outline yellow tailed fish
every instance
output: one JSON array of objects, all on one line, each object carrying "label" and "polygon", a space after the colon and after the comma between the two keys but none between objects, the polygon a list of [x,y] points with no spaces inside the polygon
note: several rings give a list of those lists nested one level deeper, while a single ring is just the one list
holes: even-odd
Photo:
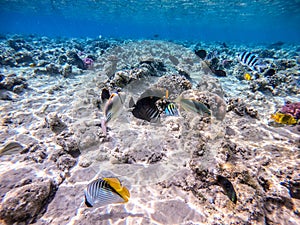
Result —
[{"label": "yellow tailed fish", "polygon": [[126,96],[124,92],[120,92],[116,93],[112,93],[110,97],[105,104],[103,113],[104,115],[103,119],[102,117],[101,125],[103,133],[106,135],[107,131],[107,123],[111,120],[115,119],[116,118],[121,114],[123,106]]},{"label": "yellow tailed fish", "polygon": [[130,194],[127,188],[122,186],[120,182],[117,178],[102,178],[104,179],[98,178],[100,179],[95,180],[88,184],[85,190],[84,189],[85,199],[85,203],[88,207],[92,207],[95,206],[100,207],[105,206],[111,204],[125,203],[129,201],[130,195]]},{"label": "yellow tailed fish", "polygon": [[244,79],[249,81],[250,80],[252,79],[251,75],[249,73],[245,73],[244,75]]},{"label": "yellow tailed fish", "polygon": [[279,112],[274,113],[276,114],[271,114],[271,119],[272,119],[276,122],[281,124],[292,125],[297,124],[297,120],[292,116],[288,114],[284,114]]},{"label": "yellow tailed fish", "polygon": [[128,203],[129,197],[130,199],[130,194],[127,188],[122,186],[118,178],[103,178],[103,180],[105,180],[115,191],[119,193],[126,203],[127,201]]}]

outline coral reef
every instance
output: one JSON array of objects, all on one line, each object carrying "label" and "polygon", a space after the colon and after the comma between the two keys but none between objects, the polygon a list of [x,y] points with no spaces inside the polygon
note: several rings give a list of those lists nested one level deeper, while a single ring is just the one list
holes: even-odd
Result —
[{"label": "coral reef", "polygon": [[5,75],[1,75],[2,77],[1,81],[0,82],[0,89],[3,89],[14,92],[18,94],[22,92],[24,89],[28,88],[28,83],[27,83],[25,78],[15,75],[17,74],[12,73],[12,74]]},{"label": "coral reef", "polygon": [[[103,38],[89,39],[54,39],[46,37],[9,35],[0,39],[0,46],[5,50],[0,53],[0,201],[0,223],[13,224],[126,224],[295,224],[299,224],[299,138],[300,132],[298,123],[292,126],[269,126],[270,115],[278,110],[299,119],[299,65],[295,56],[295,47],[287,43],[265,46],[223,43],[189,42],[167,42],[156,40],[116,40]],[[179,116],[162,115],[158,123],[152,123],[135,118],[130,111],[129,105],[130,99],[137,100],[145,91],[153,89],[169,90],[169,99],[173,101],[180,95],[185,98],[200,101],[213,112],[211,117],[184,110],[178,105]],[[90,209],[84,205],[84,189],[88,183],[98,177],[118,177],[130,192],[131,198],[127,204],[115,205]],[[127,94],[120,116],[109,122],[106,135],[102,132],[103,103],[100,93],[104,87],[111,92],[120,90]],[[235,56],[242,51],[254,52],[268,63],[270,72],[261,74],[242,67]],[[206,49],[205,62],[195,54],[194,49]],[[227,76],[217,76],[215,70],[224,70]],[[244,73],[249,73],[251,80],[244,80]]]},{"label": "coral reef", "polygon": [[280,110],[281,113],[289,114],[295,118],[295,119],[299,120],[300,118],[300,102],[295,102],[297,103],[287,103],[283,106],[282,107]]}]

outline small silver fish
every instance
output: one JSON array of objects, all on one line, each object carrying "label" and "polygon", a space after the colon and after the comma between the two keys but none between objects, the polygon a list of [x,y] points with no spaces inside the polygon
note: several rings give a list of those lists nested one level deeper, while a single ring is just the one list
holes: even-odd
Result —
[{"label": "small silver fish", "polygon": [[125,203],[129,201],[130,195],[129,191],[126,187],[122,186],[118,178],[101,178],[103,179],[98,179],[93,181],[87,185],[86,189],[84,190],[85,198],[85,204],[89,207],[97,206],[99,207],[111,204],[121,203]]},{"label": "small silver fish", "polygon": [[124,92],[119,92],[117,93],[112,93],[110,97],[105,104],[103,113],[104,115],[101,122],[101,126],[104,134],[106,135],[107,131],[107,123],[112,120],[118,117],[122,111],[123,105],[126,98],[126,96]]}]

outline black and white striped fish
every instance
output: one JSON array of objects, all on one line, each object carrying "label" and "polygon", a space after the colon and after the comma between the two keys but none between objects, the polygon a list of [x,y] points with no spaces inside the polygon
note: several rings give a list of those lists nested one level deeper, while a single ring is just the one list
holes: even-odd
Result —
[{"label": "black and white striped fish", "polygon": [[241,53],[240,53],[238,57],[239,60],[242,65],[246,66],[252,70],[252,71],[263,72],[267,67],[267,65],[261,61],[263,60],[257,57],[257,56],[252,53],[245,51]]},{"label": "black and white striped fish", "polygon": [[130,194],[127,188],[122,186],[118,178],[104,178],[102,179],[95,180],[88,184],[85,190],[84,189],[85,199],[85,204],[89,207],[97,206],[98,207],[104,206],[109,204],[124,203],[128,202],[129,198],[130,198]]},{"label": "black and white striped fish", "polygon": [[160,112],[156,104],[157,101],[162,98],[155,96],[149,96],[140,99],[135,103],[134,103],[132,98],[130,101],[130,105],[129,103],[130,108],[133,108],[132,112],[135,117],[140,119],[145,120],[149,122],[158,122],[160,117]]}]

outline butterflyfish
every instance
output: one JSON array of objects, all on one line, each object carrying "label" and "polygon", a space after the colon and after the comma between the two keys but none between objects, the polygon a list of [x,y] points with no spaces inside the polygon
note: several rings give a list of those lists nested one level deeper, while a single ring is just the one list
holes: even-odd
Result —
[{"label": "butterflyfish", "polygon": [[95,206],[100,207],[105,206],[111,204],[126,203],[128,202],[130,197],[130,193],[128,189],[121,184],[118,178],[100,178],[89,183],[84,191],[85,197],[85,202],[86,206],[91,207]]},{"label": "butterflyfish", "polygon": [[278,112],[274,113],[276,114],[271,114],[271,119],[272,119],[277,123],[289,125],[292,125],[297,124],[297,120],[292,116],[291,115]]},{"label": "butterflyfish", "polygon": [[111,93],[110,97],[105,104],[103,112],[104,116],[102,119],[101,124],[102,129],[104,134],[106,135],[107,131],[107,123],[112,120],[116,118],[121,114],[123,106],[126,96],[124,92],[119,92],[115,93]]},{"label": "butterflyfish", "polygon": [[181,96],[179,96],[176,100],[175,98],[175,102],[177,102],[184,110],[194,112],[198,114],[202,115],[206,114],[210,116],[211,114],[211,112],[205,104],[195,99],[190,98],[188,99]]},{"label": "butterflyfish", "polygon": [[236,204],[237,200],[237,196],[233,186],[231,182],[225,177],[220,175],[217,175],[217,181],[218,185],[222,187],[224,191],[231,201]]}]

